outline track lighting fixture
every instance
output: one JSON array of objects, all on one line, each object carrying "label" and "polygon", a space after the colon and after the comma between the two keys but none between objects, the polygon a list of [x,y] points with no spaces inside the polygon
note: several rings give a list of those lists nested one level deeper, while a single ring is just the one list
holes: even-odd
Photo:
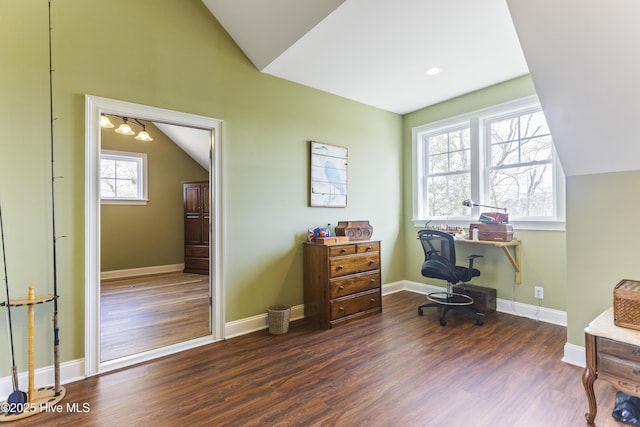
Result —
[{"label": "track lighting fixture", "polygon": [[[135,135],[134,139],[145,142],[153,141],[153,139],[150,135],[146,130],[146,126],[141,122],[137,119],[130,119],[127,117],[123,117],[112,115],[110,116],[118,118],[122,120],[122,122],[115,131],[116,132],[123,135]],[[100,119],[100,128],[113,128],[115,127],[108,116],[104,114],[101,114]],[[130,120],[135,123],[143,129],[136,134],[129,123]]]},{"label": "track lighting fixture", "polygon": [[103,114],[100,117],[100,127],[103,128],[113,128],[114,126],[112,122],[110,121],[109,117]]},{"label": "track lighting fixture", "polygon": [[134,139],[147,142],[149,141],[153,141],[153,140],[146,130],[144,125],[142,125],[143,130],[138,133],[138,135],[134,137]]},{"label": "track lighting fixture", "polygon": [[135,133],[132,129],[130,125],[128,123],[128,119],[127,117],[123,117],[123,123],[114,131],[117,133],[124,135],[135,135]]}]

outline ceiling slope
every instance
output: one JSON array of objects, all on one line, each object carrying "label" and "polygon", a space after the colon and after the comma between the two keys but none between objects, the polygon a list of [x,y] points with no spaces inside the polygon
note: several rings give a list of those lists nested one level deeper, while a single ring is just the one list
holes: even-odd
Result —
[{"label": "ceiling slope", "polygon": [[640,169],[640,144],[637,140],[637,117],[640,110],[640,25],[640,2],[633,0],[604,1],[600,0],[507,0],[508,5],[539,97],[549,123],[565,174],[569,176]]},{"label": "ceiling slope", "polygon": [[201,166],[208,171],[210,171],[210,158],[211,132],[206,130],[195,128],[157,122],[153,122],[153,124]]},{"label": "ceiling slope", "polygon": [[345,0],[231,0],[202,0],[205,5],[217,19],[238,45],[259,70],[262,70],[306,33],[322,20]]},{"label": "ceiling slope", "polygon": [[[327,92],[396,113],[402,114],[529,73],[517,38],[505,0],[367,0],[329,1],[330,8],[318,11],[317,6],[326,2],[314,0],[283,0],[266,2],[261,0],[202,0],[256,66],[263,72]],[[434,77],[425,76],[425,70],[437,66],[443,71]]]}]

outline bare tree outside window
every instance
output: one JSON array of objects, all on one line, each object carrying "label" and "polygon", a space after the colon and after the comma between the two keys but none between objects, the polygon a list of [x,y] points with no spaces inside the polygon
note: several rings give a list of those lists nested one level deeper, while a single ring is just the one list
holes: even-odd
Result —
[{"label": "bare tree outside window", "polygon": [[537,111],[487,122],[486,126],[490,149],[489,182],[489,204],[507,208],[512,216],[521,217],[541,217],[553,215],[553,180],[552,169],[553,153],[552,138],[542,111]]},{"label": "bare tree outside window", "polygon": [[428,152],[428,165],[427,184],[428,194],[427,199],[429,216],[456,215],[463,214],[462,202],[470,192],[471,176],[470,172],[471,164],[470,141],[470,134],[469,127],[448,131],[426,137]]},{"label": "bare tree outside window", "polygon": [[125,203],[135,201],[146,201],[147,197],[146,174],[146,154],[142,153],[117,152],[115,151],[103,150],[100,157],[100,196],[102,201],[109,201],[114,202],[121,201]]},{"label": "bare tree outside window", "polygon": [[497,107],[414,128],[414,139],[416,158],[415,168],[414,219],[468,218],[472,212],[462,205],[463,200],[472,199],[481,204],[507,208],[510,218],[537,221],[556,221],[564,215],[564,204],[556,199],[558,191],[562,191],[564,181],[554,154],[553,140],[543,112],[538,104],[527,100],[517,106]]}]

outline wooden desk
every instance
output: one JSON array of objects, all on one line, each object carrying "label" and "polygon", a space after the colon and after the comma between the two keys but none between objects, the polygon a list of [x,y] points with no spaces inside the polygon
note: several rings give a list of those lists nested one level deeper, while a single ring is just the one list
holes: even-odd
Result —
[{"label": "wooden desk", "polygon": [[[455,242],[484,245],[489,245],[502,248],[505,254],[513,267],[515,271],[515,281],[518,285],[522,283],[521,260],[521,241],[516,239],[507,242],[491,241],[476,240],[460,239],[456,239]],[[514,247],[514,254],[510,253],[509,247]]]},{"label": "wooden desk", "polygon": [[583,385],[587,396],[589,409],[585,416],[588,423],[593,424],[597,411],[597,405],[593,386],[596,379],[601,378],[611,383],[616,389],[633,396],[640,397],[640,331],[619,327],[614,324],[613,308],[610,308],[591,322],[585,330],[586,366],[582,378]]}]

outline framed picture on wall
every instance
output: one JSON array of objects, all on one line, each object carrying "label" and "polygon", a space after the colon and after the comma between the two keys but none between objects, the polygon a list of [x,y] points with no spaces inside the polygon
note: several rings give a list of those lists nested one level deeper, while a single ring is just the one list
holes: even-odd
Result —
[{"label": "framed picture on wall", "polygon": [[347,178],[348,152],[347,148],[314,141],[310,141],[310,206],[327,207],[347,207]]}]

